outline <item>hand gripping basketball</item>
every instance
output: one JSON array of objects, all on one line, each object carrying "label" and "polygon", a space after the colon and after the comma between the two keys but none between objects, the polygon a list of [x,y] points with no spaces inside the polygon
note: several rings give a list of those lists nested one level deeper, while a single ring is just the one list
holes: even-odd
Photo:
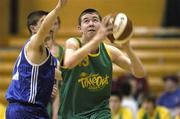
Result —
[{"label": "hand gripping basketball", "polygon": [[112,43],[117,40],[118,41],[121,43],[124,43],[128,41],[131,37],[133,33],[133,26],[131,21],[128,17],[128,16],[123,13],[115,13],[117,14],[113,14],[110,20],[108,21],[113,24],[113,33],[107,36],[108,38]]}]

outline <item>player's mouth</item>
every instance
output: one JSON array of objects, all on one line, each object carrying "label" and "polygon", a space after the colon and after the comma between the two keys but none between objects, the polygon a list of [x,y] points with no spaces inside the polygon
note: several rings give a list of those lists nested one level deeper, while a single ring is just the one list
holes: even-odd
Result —
[{"label": "player's mouth", "polygon": [[91,29],[89,29],[88,32],[95,32],[97,30]]}]

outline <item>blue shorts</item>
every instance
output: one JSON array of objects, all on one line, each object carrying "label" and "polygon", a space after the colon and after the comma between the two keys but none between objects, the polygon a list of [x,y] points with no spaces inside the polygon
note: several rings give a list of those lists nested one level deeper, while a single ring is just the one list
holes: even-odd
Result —
[{"label": "blue shorts", "polygon": [[19,103],[9,103],[9,104],[6,110],[6,119],[49,119],[46,109],[42,108],[43,107],[36,106],[32,104],[31,105],[27,104]]}]

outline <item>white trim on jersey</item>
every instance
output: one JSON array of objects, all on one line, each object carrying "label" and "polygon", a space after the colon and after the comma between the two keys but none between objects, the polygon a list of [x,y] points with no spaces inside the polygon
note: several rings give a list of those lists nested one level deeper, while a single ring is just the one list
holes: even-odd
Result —
[{"label": "white trim on jersey", "polygon": [[34,66],[32,67],[31,78],[30,92],[29,102],[34,104],[35,103],[35,99],[37,94],[37,82],[38,78],[39,66]]},{"label": "white trim on jersey", "polygon": [[48,55],[46,59],[39,64],[32,63],[28,58],[26,54],[26,50],[27,44],[30,42],[28,42],[24,48],[24,55],[28,63],[32,65],[33,66],[40,66],[44,64],[49,58],[50,57],[50,53],[48,49]]},{"label": "white trim on jersey", "polygon": [[13,75],[12,80],[19,80],[19,75],[18,68],[21,60],[21,56],[22,52],[21,51],[19,55],[18,59],[19,57],[17,65],[15,65],[14,70],[16,67],[16,73]]}]

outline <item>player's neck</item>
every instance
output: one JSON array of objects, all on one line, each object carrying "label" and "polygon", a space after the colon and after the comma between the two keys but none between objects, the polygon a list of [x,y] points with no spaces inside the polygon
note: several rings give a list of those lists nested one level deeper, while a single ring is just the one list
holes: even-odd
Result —
[{"label": "player's neck", "polygon": [[84,36],[82,36],[80,40],[83,46],[84,45],[86,44],[92,39]]}]

